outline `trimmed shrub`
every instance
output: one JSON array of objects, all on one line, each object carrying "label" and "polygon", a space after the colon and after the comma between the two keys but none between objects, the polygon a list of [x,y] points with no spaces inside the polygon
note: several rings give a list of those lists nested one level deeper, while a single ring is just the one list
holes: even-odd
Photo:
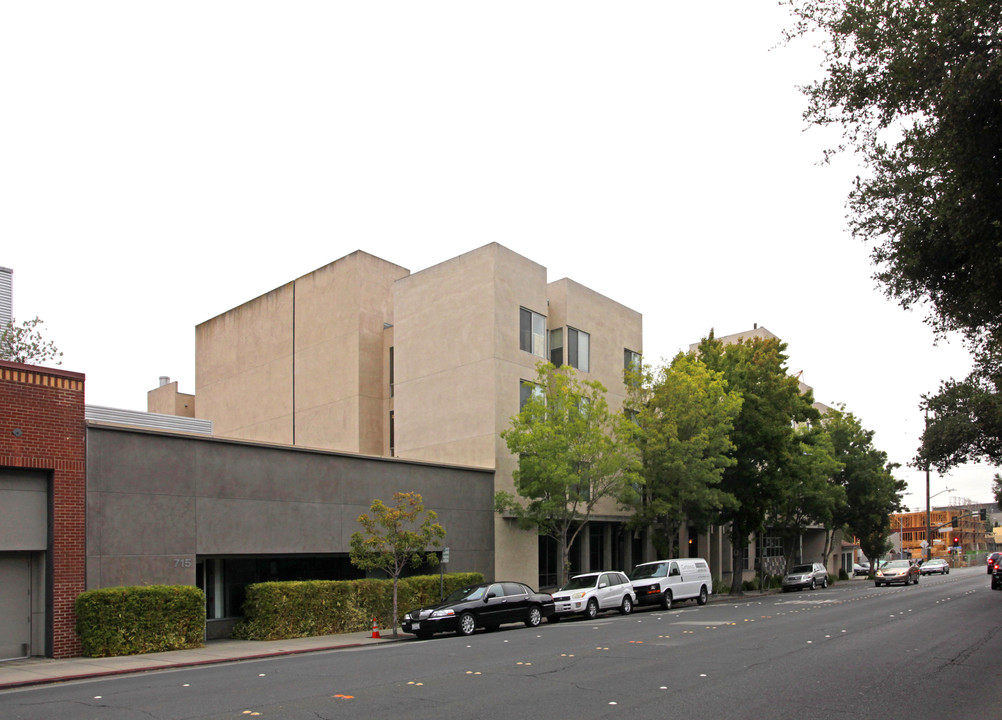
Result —
[{"label": "trimmed shrub", "polygon": [[[391,628],[393,581],[389,580],[364,579],[347,581],[320,581],[270,582],[247,585],[243,609],[244,617],[235,627],[232,637],[250,640],[272,640],[365,631],[371,628],[372,619],[376,618],[381,628]],[[440,575],[426,575],[400,579],[398,586],[398,611],[401,616],[409,610],[439,601]],[[446,595],[463,586],[483,582],[481,573],[455,573],[444,576],[444,591]]]},{"label": "trimmed shrub", "polygon": [[83,655],[90,657],[103,657],[146,653],[198,647],[203,645],[205,622],[205,598],[201,589],[193,586],[172,586],[154,585],[145,586],[102,588],[81,593],[75,600],[76,631],[81,641]]},{"label": "trimmed shrub", "polygon": [[849,577],[845,569],[844,568],[840,568],[838,575],[838,579],[840,580],[844,580],[848,581]]},{"label": "trimmed shrub", "polygon": [[757,575],[753,579],[749,580],[744,580],[742,583],[742,589],[745,591],[758,591],[760,583],[760,579]]}]

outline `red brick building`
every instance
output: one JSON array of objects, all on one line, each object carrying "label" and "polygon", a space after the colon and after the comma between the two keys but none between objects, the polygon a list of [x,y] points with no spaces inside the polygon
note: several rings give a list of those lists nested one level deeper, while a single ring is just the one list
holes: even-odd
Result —
[{"label": "red brick building", "polygon": [[0,619],[0,659],[40,654],[56,658],[80,655],[80,647],[75,632],[74,599],[85,589],[86,555],[86,488],[84,398],[85,375],[79,373],[0,361]]}]

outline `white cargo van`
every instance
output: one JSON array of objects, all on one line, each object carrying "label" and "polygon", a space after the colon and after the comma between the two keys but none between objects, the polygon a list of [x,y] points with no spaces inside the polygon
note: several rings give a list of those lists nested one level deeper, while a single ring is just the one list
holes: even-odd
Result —
[{"label": "white cargo van", "polygon": [[653,561],[637,565],[629,574],[638,605],[660,604],[663,609],[670,609],[673,602],[695,598],[699,605],[705,605],[712,590],[712,580],[708,564],[704,559],[698,558]]}]

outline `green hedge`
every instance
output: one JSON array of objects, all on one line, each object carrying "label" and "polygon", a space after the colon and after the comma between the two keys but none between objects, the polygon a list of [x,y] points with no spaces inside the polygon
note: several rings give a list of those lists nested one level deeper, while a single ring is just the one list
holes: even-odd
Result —
[{"label": "green hedge", "polygon": [[[233,638],[252,640],[270,640],[355,632],[371,629],[372,618],[376,618],[381,629],[391,628],[393,580],[367,580],[347,581],[316,581],[270,582],[247,585],[243,609],[244,617],[234,629]],[[398,616],[414,608],[438,602],[440,597],[440,575],[425,575],[400,579],[398,587]],[[456,573],[444,575],[445,595],[466,585],[484,582],[481,573]]]},{"label": "green hedge", "polygon": [[76,631],[81,640],[83,655],[90,657],[102,657],[137,654],[198,647],[203,645],[205,622],[205,599],[202,590],[193,586],[155,586],[117,587],[92,590],[80,594],[75,601]]}]

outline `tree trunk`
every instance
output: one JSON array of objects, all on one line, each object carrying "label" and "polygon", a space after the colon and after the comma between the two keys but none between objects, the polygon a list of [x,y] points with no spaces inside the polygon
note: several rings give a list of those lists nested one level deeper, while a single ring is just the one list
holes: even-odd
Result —
[{"label": "tree trunk", "polygon": [[825,530],[825,541],[822,556],[822,561],[825,567],[828,568],[829,559],[833,550],[833,542],[835,533],[835,529],[830,529],[826,527]]},{"label": "tree trunk", "polygon": [[399,576],[395,575],[393,579],[393,591],[392,614],[391,623],[392,621],[392,633],[394,638],[398,637],[397,619],[398,615],[398,584]]},{"label": "tree trunk", "polygon": [[743,552],[748,543],[748,539],[746,535],[742,535],[742,530],[738,522],[734,521],[732,524],[731,535],[732,557],[732,582],[730,591],[732,595],[739,595],[743,594],[742,588],[743,568],[744,563]]},{"label": "tree trunk", "polygon": [[795,542],[788,542],[789,538],[784,537],[783,542],[784,566],[784,574],[789,573],[793,563],[793,559],[794,555],[797,550],[797,546]]},{"label": "tree trunk", "polygon": [[569,563],[569,545],[567,541],[567,532],[565,528],[558,539],[558,548],[559,562],[557,570],[557,588],[563,587],[566,581],[567,570]]}]

